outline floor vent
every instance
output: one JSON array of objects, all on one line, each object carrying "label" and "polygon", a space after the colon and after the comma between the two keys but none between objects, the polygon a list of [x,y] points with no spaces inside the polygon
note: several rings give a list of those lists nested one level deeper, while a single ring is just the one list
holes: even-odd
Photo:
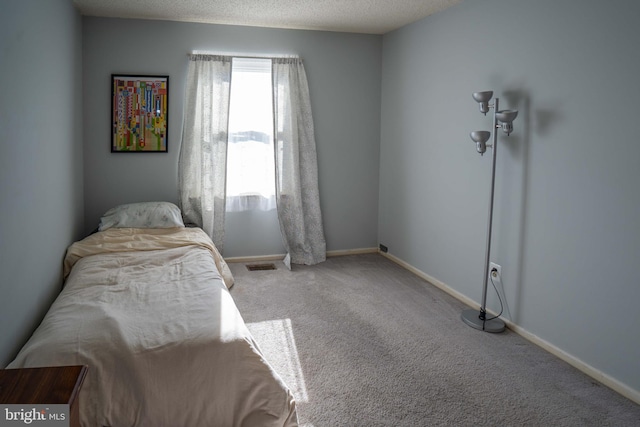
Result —
[{"label": "floor vent", "polygon": [[267,263],[269,264],[247,264],[246,266],[249,271],[257,271],[272,270],[276,270],[276,266],[272,263]]}]

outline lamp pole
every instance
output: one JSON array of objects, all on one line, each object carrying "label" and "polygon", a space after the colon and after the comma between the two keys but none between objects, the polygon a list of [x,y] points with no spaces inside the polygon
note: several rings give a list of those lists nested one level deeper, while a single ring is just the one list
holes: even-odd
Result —
[{"label": "lamp pole", "polygon": [[463,311],[461,316],[463,321],[468,325],[476,329],[496,333],[503,332],[505,328],[505,324],[499,317],[487,319],[486,306],[488,283],[492,234],[492,226],[495,184],[496,158],[497,152],[497,131],[500,127],[498,124],[499,99],[495,97],[494,106],[493,122],[492,161],[492,169],[487,232],[483,285],[482,300],[480,310],[468,309]]},{"label": "lamp pole", "polygon": [[484,321],[486,320],[486,306],[488,283],[492,234],[492,225],[493,213],[495,186],[496,157],[497,155],[497,129],[499,128],[496,116],[499,106],[499,99],[496,97],[494,104],[493,127],[492,160],[492,168],[490,194],[486,243],[484,277],[483,285],[482,304],[480,309],[479,318]]}]

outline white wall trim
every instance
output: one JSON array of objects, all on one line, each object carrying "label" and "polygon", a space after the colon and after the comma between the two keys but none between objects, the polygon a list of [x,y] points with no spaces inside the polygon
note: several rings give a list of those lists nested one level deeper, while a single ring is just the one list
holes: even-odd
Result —
[{"label": "white wall trim", "polygon": [[355,249],[341,250],[327,251],[327,257],[345,256],[352,255],[369,254],[378,252],[378,247],[373,247],[371,248],[363,248]]},{"label": "white wall trim", "polygon": [[274,255],[254,256],[239,257],[235,257],[223,258],[228,263],[237,263],[254,262],[277,261],[283,260],[286,254],[272,254]]},{"label": "white wall trim", "polygon": [[574,356],[555,346],[541,338],[529,332],[523,328],[506,319],[503,319],[508,328],[512,330],[531,342],[535,344],[596,380],[620,394],[640,405],[640,391],[633,389],[625,384],[580,360]]},{"label": "white wall trim", "polygon": [[[568,363],[577,369],[634,402],[640,405],[640,391],[633,389],[625,384],[595,368],[543,339],[531,333],[509,320],[503,318],[507,327],[524,338],[562,360]],[[425,280],[429,283],[445,292],[469,306],[476,309],[480,309],[480,304],[442,282],[434,278],[397,257],[393,255],[379,251],[382,255]]]},{"label": "white wall trim", "polygon": [[431,284],[447,293],[471,307],[478,309],[480,308],[480,304],[461,293],[455,290],[444,283],[425,273],[393,255],[380,251],[380,254],[425,280]]},{"label": "white wall trim", "polygon": [[[283,260],[286,254],[271,254],[273,255],[253,256],[224,258],[226,262],[231,263],[260,262]],[[379,248],[373,247],[369,248],[364,248],[341,250],[327,251],[327,257],[332,257],[365,254],[377,253]]]}]

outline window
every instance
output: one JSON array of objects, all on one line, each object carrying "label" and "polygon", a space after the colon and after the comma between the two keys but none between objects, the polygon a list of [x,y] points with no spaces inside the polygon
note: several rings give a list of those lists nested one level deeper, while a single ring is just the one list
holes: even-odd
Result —
[{"label": "window", "polygon": [[[272,73],[270,80],[268,71],[256,64],[268,65],[266,61],[251,61],[256,67],[227,55],[193,54],[189,55],[182,140],[179,162],[179,192],[182,211],[186,220],[202,227],[222,253],[225,230],[225,207],[229,204],[232,210],[243,206],[233,207],[233,200],[259,199],[258,208],[268,209],[274,190],[261,193],[262,183],[271,187],[276,184],[282,209],[269,211],[276,214],[287,254],[284,262],[310,265],[326,260],[326,250],[319,197],[316,147],[307,79],[302,60],[295,56],[270,58]],[[262,174],[254,172],[267,169],[245,161],[246,156],[242,156],[242,167],[238,168],[237,153],[241,147],[255,145],[248,142],[263,142],[262,133],[268,134],[276,122],[278,127],[276,151],[270,148],[255,156],[268,164],[277,162],[277,166]],[[254,80],[255,75],[263,75],[265,84],[247,86],[240,99],[245,99],[244,106],[238,107],[235,93],[231,101],[231,86],[236,91],[243,87],[242,80]],[[273,113],[250,113],[261,99],[271,99],[271,86],[279,92],[273,103],[264,101],[265,106],[273,108]],[[238,109],[243,119],[254,118],[263,125],[236,125]],[[231,102],[234,108],[231,131],[229,130]],[[205,133],[209,131],[212,141],[207,141]],[[230,204],[226,199],[228,181]],[[271,142],[256,146],[263,148]],[[256,184],[244,185],[247,180]],[[228,163],[232,166],[227,175]],[[264,98],[257,93],[265,93]],[[263,213],[255,210],[250,213]]]},{"label": "window", "polygon": [[232,212],[259,209],[264,210],[275,210],[275,169],[273,135],[273,113],[271,63],[271,59],[241,58],[233,58],[230,97],[229,124],[229,136],[227,148],[227,182],[226,186],[227,196],[226,211]]}]

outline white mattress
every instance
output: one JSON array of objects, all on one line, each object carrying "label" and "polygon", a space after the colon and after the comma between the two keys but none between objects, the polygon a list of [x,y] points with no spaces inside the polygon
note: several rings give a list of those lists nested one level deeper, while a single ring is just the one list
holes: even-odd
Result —
[{"label": "white mattress", "polygon": [[[206,234],[196,227],[170,229],[111,229],[96,233],[70,247],[65,258],[66,285],[39,327],[8,368],[88,364],[89,370],[80,394],[81,423],[85,426],[297,426],[296,406],[292,394],[263,356],[244,323],[227,289],[234,282],[229,270]],[[224,271],[227,287],[219,272]]]}]

